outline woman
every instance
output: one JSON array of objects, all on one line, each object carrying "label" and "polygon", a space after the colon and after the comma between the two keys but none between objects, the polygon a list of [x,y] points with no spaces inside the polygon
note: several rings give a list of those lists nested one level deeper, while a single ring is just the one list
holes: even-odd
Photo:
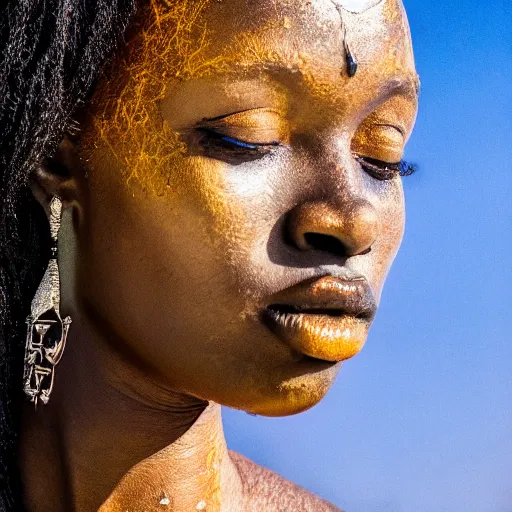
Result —
[{"label": "woman", "polygon": [[[6,507],[34,511],[95,510],[322,511],[338,509],[225,448],[219,404],[267,416],[292,415],[314,406],[329,389],[344,361],[361,351],[388,271],[399,246],[404,226],[404,202],[400,175],[411,171],[401,157],[415,121],[418,85],[406,16],[400,1],[260,0],[143,0],[136,6],[127,1],[16,1],[3,8],[2,117],[2,247],[1,276],[4,359],[2,374],[3,501]],[[21,407],[21,388],[28,397]]]}]

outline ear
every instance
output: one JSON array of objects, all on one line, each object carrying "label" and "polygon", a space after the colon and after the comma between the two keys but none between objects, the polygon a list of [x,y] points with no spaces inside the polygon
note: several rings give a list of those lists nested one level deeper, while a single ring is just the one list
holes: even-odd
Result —
[{"label": "ear", "polygon": [[78,204],[78,182],[80,174],[83,174],[81,163],[77,153],[76,144],[67,134],[61,142],[55,155],[51,158],[47,158],[42,161],[31,174],[29,180],[30,187],[35,198],[44,208],[49,217],[50,212],[49,207],[51,201],[54,196],[58,196],[62,201],[64,206],[69,206],[73,204]]}]

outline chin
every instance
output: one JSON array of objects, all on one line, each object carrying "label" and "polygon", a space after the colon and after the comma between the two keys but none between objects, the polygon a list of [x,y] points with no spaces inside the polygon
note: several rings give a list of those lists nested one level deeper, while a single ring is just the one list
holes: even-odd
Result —
[{"label": "chin", "polygon": [[341,363],[314,363],[322,368],[288,377],[269,389],[260,389],[257,397],[253,395],[250,403],[238,404],[235,408],[244,410],[250,414],[272,417],[291,416],[306,411],[319,403],[331,388],[342,365]]}]

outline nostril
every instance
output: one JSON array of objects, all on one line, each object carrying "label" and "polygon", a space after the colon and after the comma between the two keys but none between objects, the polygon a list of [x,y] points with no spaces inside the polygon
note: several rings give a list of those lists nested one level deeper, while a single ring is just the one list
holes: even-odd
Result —
[{"label": "nostril", "polygon": [[340,203],[314,202],[300,204],[290,211],[285,226],[286,240],[293,246],[304,251],[315,250],[345,258],[369,253],[377,237],[379,230],[379,220],[376,212],[372,205],[363,199],[351,200]]},{"label": "nostril", "polygon": [[346,255],[346,249],[344,245],[337,237],[329,235],[318,233],[310,232],[306,232],[303,236],[306,243],[310,248],[327,252],[334,254],[342,255]]}]

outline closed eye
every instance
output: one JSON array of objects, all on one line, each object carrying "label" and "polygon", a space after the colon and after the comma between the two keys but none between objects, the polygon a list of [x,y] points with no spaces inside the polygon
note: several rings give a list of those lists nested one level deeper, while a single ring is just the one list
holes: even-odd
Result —
[{"label": "closed eye", "polygon": [[390,180],[398,176],[408,176],[412,174],[417,170],[417,166],[404,160],[394,163],[390,163],[375,159],[356,155],[355,157],[363,169],[371,176],[379,180],[384,181]]},{"label": "closed eye", "polygon": [[271,152],[273,148],[280,145],[280,142],[273,141],[266,143],[256,143],[239,139],[225,135],[219,131],[209,128],[200,127],[195,130],[198,135],[197,143],[205,156],[227,162],[232,165],[235,165],[259,159]]}]

